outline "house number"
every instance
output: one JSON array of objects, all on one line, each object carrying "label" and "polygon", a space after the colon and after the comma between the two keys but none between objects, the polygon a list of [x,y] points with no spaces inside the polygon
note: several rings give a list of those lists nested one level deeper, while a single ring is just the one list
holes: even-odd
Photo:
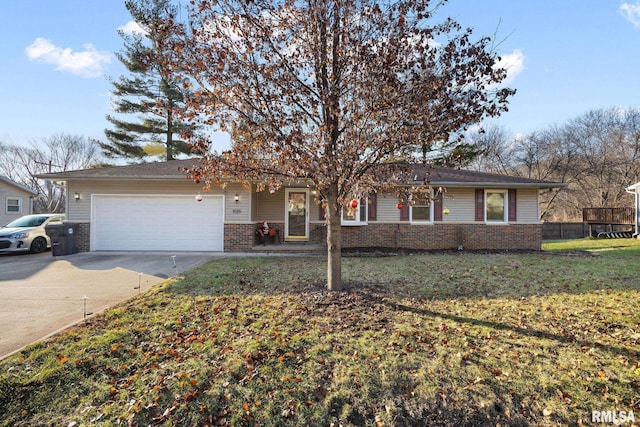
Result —
[{"label": "house number", "polygon": [[233,209],[233,213],[235,214],[239,214],[241,213],[241,209]]}]

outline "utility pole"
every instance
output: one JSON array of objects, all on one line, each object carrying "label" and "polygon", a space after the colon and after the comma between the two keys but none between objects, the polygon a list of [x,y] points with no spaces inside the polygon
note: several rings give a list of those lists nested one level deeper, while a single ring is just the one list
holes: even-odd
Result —
[{"label": "utility pole", "polygon": [[[52,173],[52,168],[54,167],[62,169],[64,167],[62,166],[53,164],[51,159],[47,162],[42,162],[35,160],[34,159],[34,163],[47,166],[48,168],[48,174]],[[53,185],[51,180],[45,180],[45,184],[48,198],[48,200],[53,200]]]}]

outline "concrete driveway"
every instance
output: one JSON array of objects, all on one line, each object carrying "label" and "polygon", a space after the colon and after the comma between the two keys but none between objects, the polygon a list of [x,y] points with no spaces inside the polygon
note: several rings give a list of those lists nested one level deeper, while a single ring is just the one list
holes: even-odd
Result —
[{"label": "concrete driveway", "polygon": [[0,254],[0,359],[19,350],[24,346],[51,335],[84,319],[86,313],[97,313],[161,282],[220,255],[213,253],[163,253],[101,252],[82,253],[54,258],[49,251],[41,254]]}]

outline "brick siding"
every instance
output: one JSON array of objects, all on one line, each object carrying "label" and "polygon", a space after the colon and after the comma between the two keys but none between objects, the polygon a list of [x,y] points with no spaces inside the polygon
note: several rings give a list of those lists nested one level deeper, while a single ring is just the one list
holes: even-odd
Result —
[{"label": "brick siding", "polygon": [[224,252],[246,252],[250,251],[252,247],[256,245],[256,236],[257,224],[224,224]]},{"label": "brick siding", "polygon": [[78,223],[78,230],[75,237],[74,246],[74,251],[76,248],[78,252],[90,252],[90,223]]},{"label": "brick siding", "polygon": [[342,227],[342,247],[346,249],[351,248],[374,248],[397,249],[432,250],[444,250],[457,249],[459,245],[468,250],[540,250],[542,242],[542,224],[519,224],[497,225],[473,224],[442,224],[422,225],[400,224],[370,224],[366,226],[356,227]]},{"label": "brick siding", "polygon": [[[444,224],[440,223],[425,225],[370,223],[370,225],[342,227],[342,247],[346,249],[365,248],[431,250],[444,250],[457,249],[459,245],[468,250],[540,250],[542,242],[542,224],[519,224],[497,225],[473,224]],[[255,233],[258,224],[224,224],[224,252],[247,252],[258,243]],[[85,252],[90,251],[90,223],[79,223],[77,232],[74,238],[74,251]],[[326,243],[326,227],[312,224],[310,228],[310,243]],[[284,224],[269,224],[278,228],[280,243],[284,238]]]}]

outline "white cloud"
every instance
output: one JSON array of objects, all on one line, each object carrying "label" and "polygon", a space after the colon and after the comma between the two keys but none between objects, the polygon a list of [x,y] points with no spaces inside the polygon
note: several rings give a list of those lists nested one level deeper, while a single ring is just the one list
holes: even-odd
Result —
[{"label": "white cloud", "polygon": [[92,44],[87,44],[83,45],[84,50],[76,52],[69,48],[63,48],[55,45],[49,40],[42,38],[37,38],[32,44],[26,47],[25,51],[29,60],[55,65],[57,71],[67,71],[73,74],[88,78],[99,77],[102,75],[104,67],[111,62],[111,55],[107,52],[96,50]]},{"label": "white cloud", "polygon": [[619,11],[623,16],[627,20],[633,24],[636,28],[640,28],[640,2],[636,2],[635,4],[628,3],[624,3],[620,6]]},{"label": "white cloud", "polygon": [[508,84],[512,82],[515,78],[518,75],[525,69],[524,63],[525,57],[523,53],[520,49],[516,49],[510,53],[505,55],[501,55],[500,60],[496,63],[496,67],[502,68],[507,71],[507,75],[505,79],[501,84]]},{"label": "white cloud", "polygon": [[148,32],[136,22],[134,21],[129,21],[128,23],[123,26],[119,27],[118,30],[125,34],[134,35],[140,35],[145,36]]}]

